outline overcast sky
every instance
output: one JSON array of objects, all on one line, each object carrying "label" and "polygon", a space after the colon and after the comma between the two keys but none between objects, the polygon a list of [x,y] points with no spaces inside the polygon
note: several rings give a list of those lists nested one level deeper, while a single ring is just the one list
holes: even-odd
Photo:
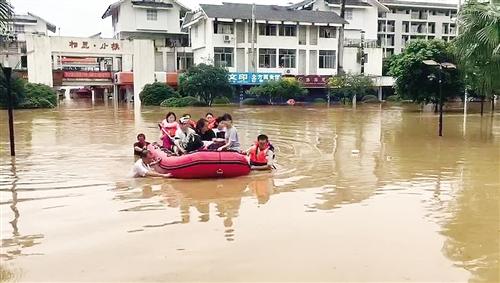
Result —
[{"label": "overcast sky", "polygon": [[[102,31],[103,37],[111,37],[112,33],[111,18],[101,19],[102,15],[110,4],[118,0],[10,0],[17,14],[24,14],[30,12],[39,16],[61,28],[61,35],[72,36],[89,36]],[[298,2],[301,0],[228,0],[224,0],[224,2],[241,2],[261,4],[271,4],[284,5],[291,2]],[[216,0],[179,0],[184,4],[194,10],[199,3],[219,3],[223,1]],[[440,3],[444,2],[453,3],[457,3],[458,0],[428,0],[425,2],[435,2]]]}]

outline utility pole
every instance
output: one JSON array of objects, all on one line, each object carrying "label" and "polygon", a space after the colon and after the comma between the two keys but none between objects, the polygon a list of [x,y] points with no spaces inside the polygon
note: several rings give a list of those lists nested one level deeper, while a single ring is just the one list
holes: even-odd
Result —
[{"label": "utility pole", "polygon": [[360,59],[361,67],[361,75],[364,75],[365,71],[365,50],[364,52],[365,32],[363,31],[361,31],[361,35],[360,50],[361,55]]},{"label": "utility pole", "polygon": [[[339,31],[338,50],[338,54],[337,73],[338,75],[342,75],[344,73],[343,66],[344,44],[344,27],[345,25],[343,21],[342,23]],[[340,12],[340,16],[344,21],[345,14],[345,10],[346,0],[341,0]]]},{"label": "utility pole", "polygon": [[12,68],[8,67],[2,67],[2,71],[3,71],[6,82],[7,94],[8,114],[9,132],[10,148],[10,152],[11,156],[15,156],[15,147],[14,132],[13,113],[13,109],[14,103],[12,95],[11,86],[11,82]]},{"label": "utility pole", "polygon": [[255,51],[255,3],[253,3],[252,6],[252,27],[251,25],[252,30],[251,34],[252,34],[251,44],[252,60],[252,70],[255,74],[256,72],[256,64],[255,60],[256,56]]}]

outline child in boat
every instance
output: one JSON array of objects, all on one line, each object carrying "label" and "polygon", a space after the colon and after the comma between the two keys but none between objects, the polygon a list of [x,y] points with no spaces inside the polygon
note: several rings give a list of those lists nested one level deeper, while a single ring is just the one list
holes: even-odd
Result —
[{"label": "child in boat", "polygon": [[209,113],[206,114],[205,118],[208,122],[209,123],[208,126],[209,129],[213,129],[215,128],[216,120],[213,114],[209,112]]},{"label": "child in boat", "polygon": [[161,139],[163,143],[163,147],[171,151],[174,144],[173,139],[176,133],[178,128],[178,124],[176,121],[176,117],[175,113],[171,112],[168,112],[165,118],[159,125],[161,133],[160,138]]},{"label": "child in boat", "polygon": [[146,141],[146,138],[144,134],[142,133],[141,133],[137,135],[137,142],[133,144],[134,150],[134,155],[137,156],[141,156],[142,151],[145,150],[150,143]]},{"label": "child in boat", "polygon": [[267,135],[262,134],[257,137],[256,143],[246,151],[246,152],[249,157],[249,163],[252,170],[270,170],[274,168],[274,160],[275,156],[274,152],[274,148],[269,142]]},{"label": "child in boat", "polygon": [[222,122],[226,128],[225,135],[225,144],[217,149],[219,151],[234,151],[239,152],[241,151],[239,139],[238,135],[237,130],[233,125],[232,121],[232,117],[231,115],[226,113],[222,117]]}]

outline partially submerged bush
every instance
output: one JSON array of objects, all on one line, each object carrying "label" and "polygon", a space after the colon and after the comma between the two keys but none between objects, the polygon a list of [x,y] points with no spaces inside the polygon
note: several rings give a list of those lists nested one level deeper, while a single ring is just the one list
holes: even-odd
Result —
[{"label": "partially submerged bush", "polygon": [[25,93],[25,97],[24,101],[19,104],[19,108],[53,108],[57,106],[57,95],[55,91],[50,87],[46,85],[42,84],[27,83],[24,89]]},{"label": "partially submerged bush", "polygon": [[362,102],[367,103],[378,103],[379,101],[377,96],[373,95],[365,95],[364,97],[363,95]]},{"label": "partially submerged bush", "polygon": [[217,97],[213,100],[213,104],[216,105],[226,105],[231,103],[229,99],[226,97]]},{"label": "partially submerged bush", "polygon": [[187,97],[174,97],[164,100],[160,105],[160,106],[165,107],[179,107],[198,106],[206,106],[206,103],[199,101],[197,98],[189,96],[185,96]]},{"label": "partially submerged bush", "polygon": [[248,99],[244,99],[242,102],[243,105],[267,105],[269,104],[267,100],[259,98],[246,98]]},{"label": "partially submerged bush", "polygon": [[164,83],[156,82],[152,84],[146,84],[140,94],[140,99],[144,105],[153,105],[157,106],[167,99],[175,97],[179,97],[178,96],[177,92],[172,88]]},{"label": "partially submerged bush", "polygon": [[314,104],[325,104],[327,101],[323,98],[315,98],[313,101]]},{"label": "partially submerged bush", "polygon": [[388,96],[386,99],[386,101],[391,102],[396,102],[400,101],[400,97],[396,95],[390,95],[392,96]]}]

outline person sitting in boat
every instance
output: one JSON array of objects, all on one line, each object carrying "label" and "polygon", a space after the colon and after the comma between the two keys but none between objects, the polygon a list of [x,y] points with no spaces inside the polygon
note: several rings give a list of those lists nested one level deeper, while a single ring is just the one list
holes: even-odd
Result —
[{"label": "person sitting in boat", "polygon": [[134,150],[134,155],[136,156],[140,156],[142,151],[145,149],[147,149],[147,147],[150,143],[146,141],[146,136],[142,133],[141,133],[137,135],[137,142],[133,144]]},{"label": "person sitting in boat", "polygon": [[222,117],[222,122],[226,129],[225,134],[225,144],[217,149],[219,151],[234,151],[239,152],[241,151],[239,139],[238,135],[237,130],[233,125],[232,121],[232,117],[231,115],[226,113]]},{"label": "person sitting in boat", "polygon": [[194,130],[196,127],[196,121],[195,123],[192,119],[192,116],[190,114],[186,113],[182,115],[181,118],[184,117],[188,118],[189,123],[190,127]]},{"label": "person sitting in boat", "polygon": [[274,165],[274,160],[275,156],[274,151],[274,147],[270,143],[267,135],[262,134],[257,137],[257,142],[251,147],[247,150],[247,154],[249,157],[249,162],[252,170],[269,170],[273,169]]},{"label": "person sitting in boat", "polygon": [[204,143],[207,142],[212,143],[213,141],[216,137],[215,133],[209,127],[209,122],[206,118],[202,118],[197,121],[195,132],[199,135],[201,139]]},{"label": "person sitting in boat", "polygon": [[190,127],[189,118],[187,117],[183,117],[179,119],[179,127],[174,138],[174,153],[181,154],[185,154],[190,152],[195,151],[203,147],[203,143],[199,135],[197,135],[195,131]]},{"label": "person sitting in boat", "polygon": [[159,124],[159,126],[161,133],[160,139],[163,143],[163,147],[168,150],[172,150],[173,144],[174,146],[173,139],[178,128],[178,124],[176,121],[177,119],[175,113],[171,112],[168,112],[164,120]]},{"label": "person sitting in boat", "polygon": [[222,123],[222,117],[218,117],[215,119],[214,128],[212,129],[216,135],[216,138],[223,142],[225,139],[225,133],[226,129],[224,123]]},{"label": "person sitting in boat", "polygon": [[215,128],[216,120],[213,114],[209,112],[209,113],[206,114],[205,118],[208,122],[208,128],[211,129]]},{"label": "person sitting in boat", "polygon": [[146,150],[142,150],[140,156],[141,158],[136,161],[133,167],[133,176],[134,178],[145,177],[162,177],[167,178],[171,177],[171,174],[162,174],[155,171],[150,167],[153,166],[159,162],[161,161],[159,160],[154,160],[153,155],[149,150],[145,149]]}]

